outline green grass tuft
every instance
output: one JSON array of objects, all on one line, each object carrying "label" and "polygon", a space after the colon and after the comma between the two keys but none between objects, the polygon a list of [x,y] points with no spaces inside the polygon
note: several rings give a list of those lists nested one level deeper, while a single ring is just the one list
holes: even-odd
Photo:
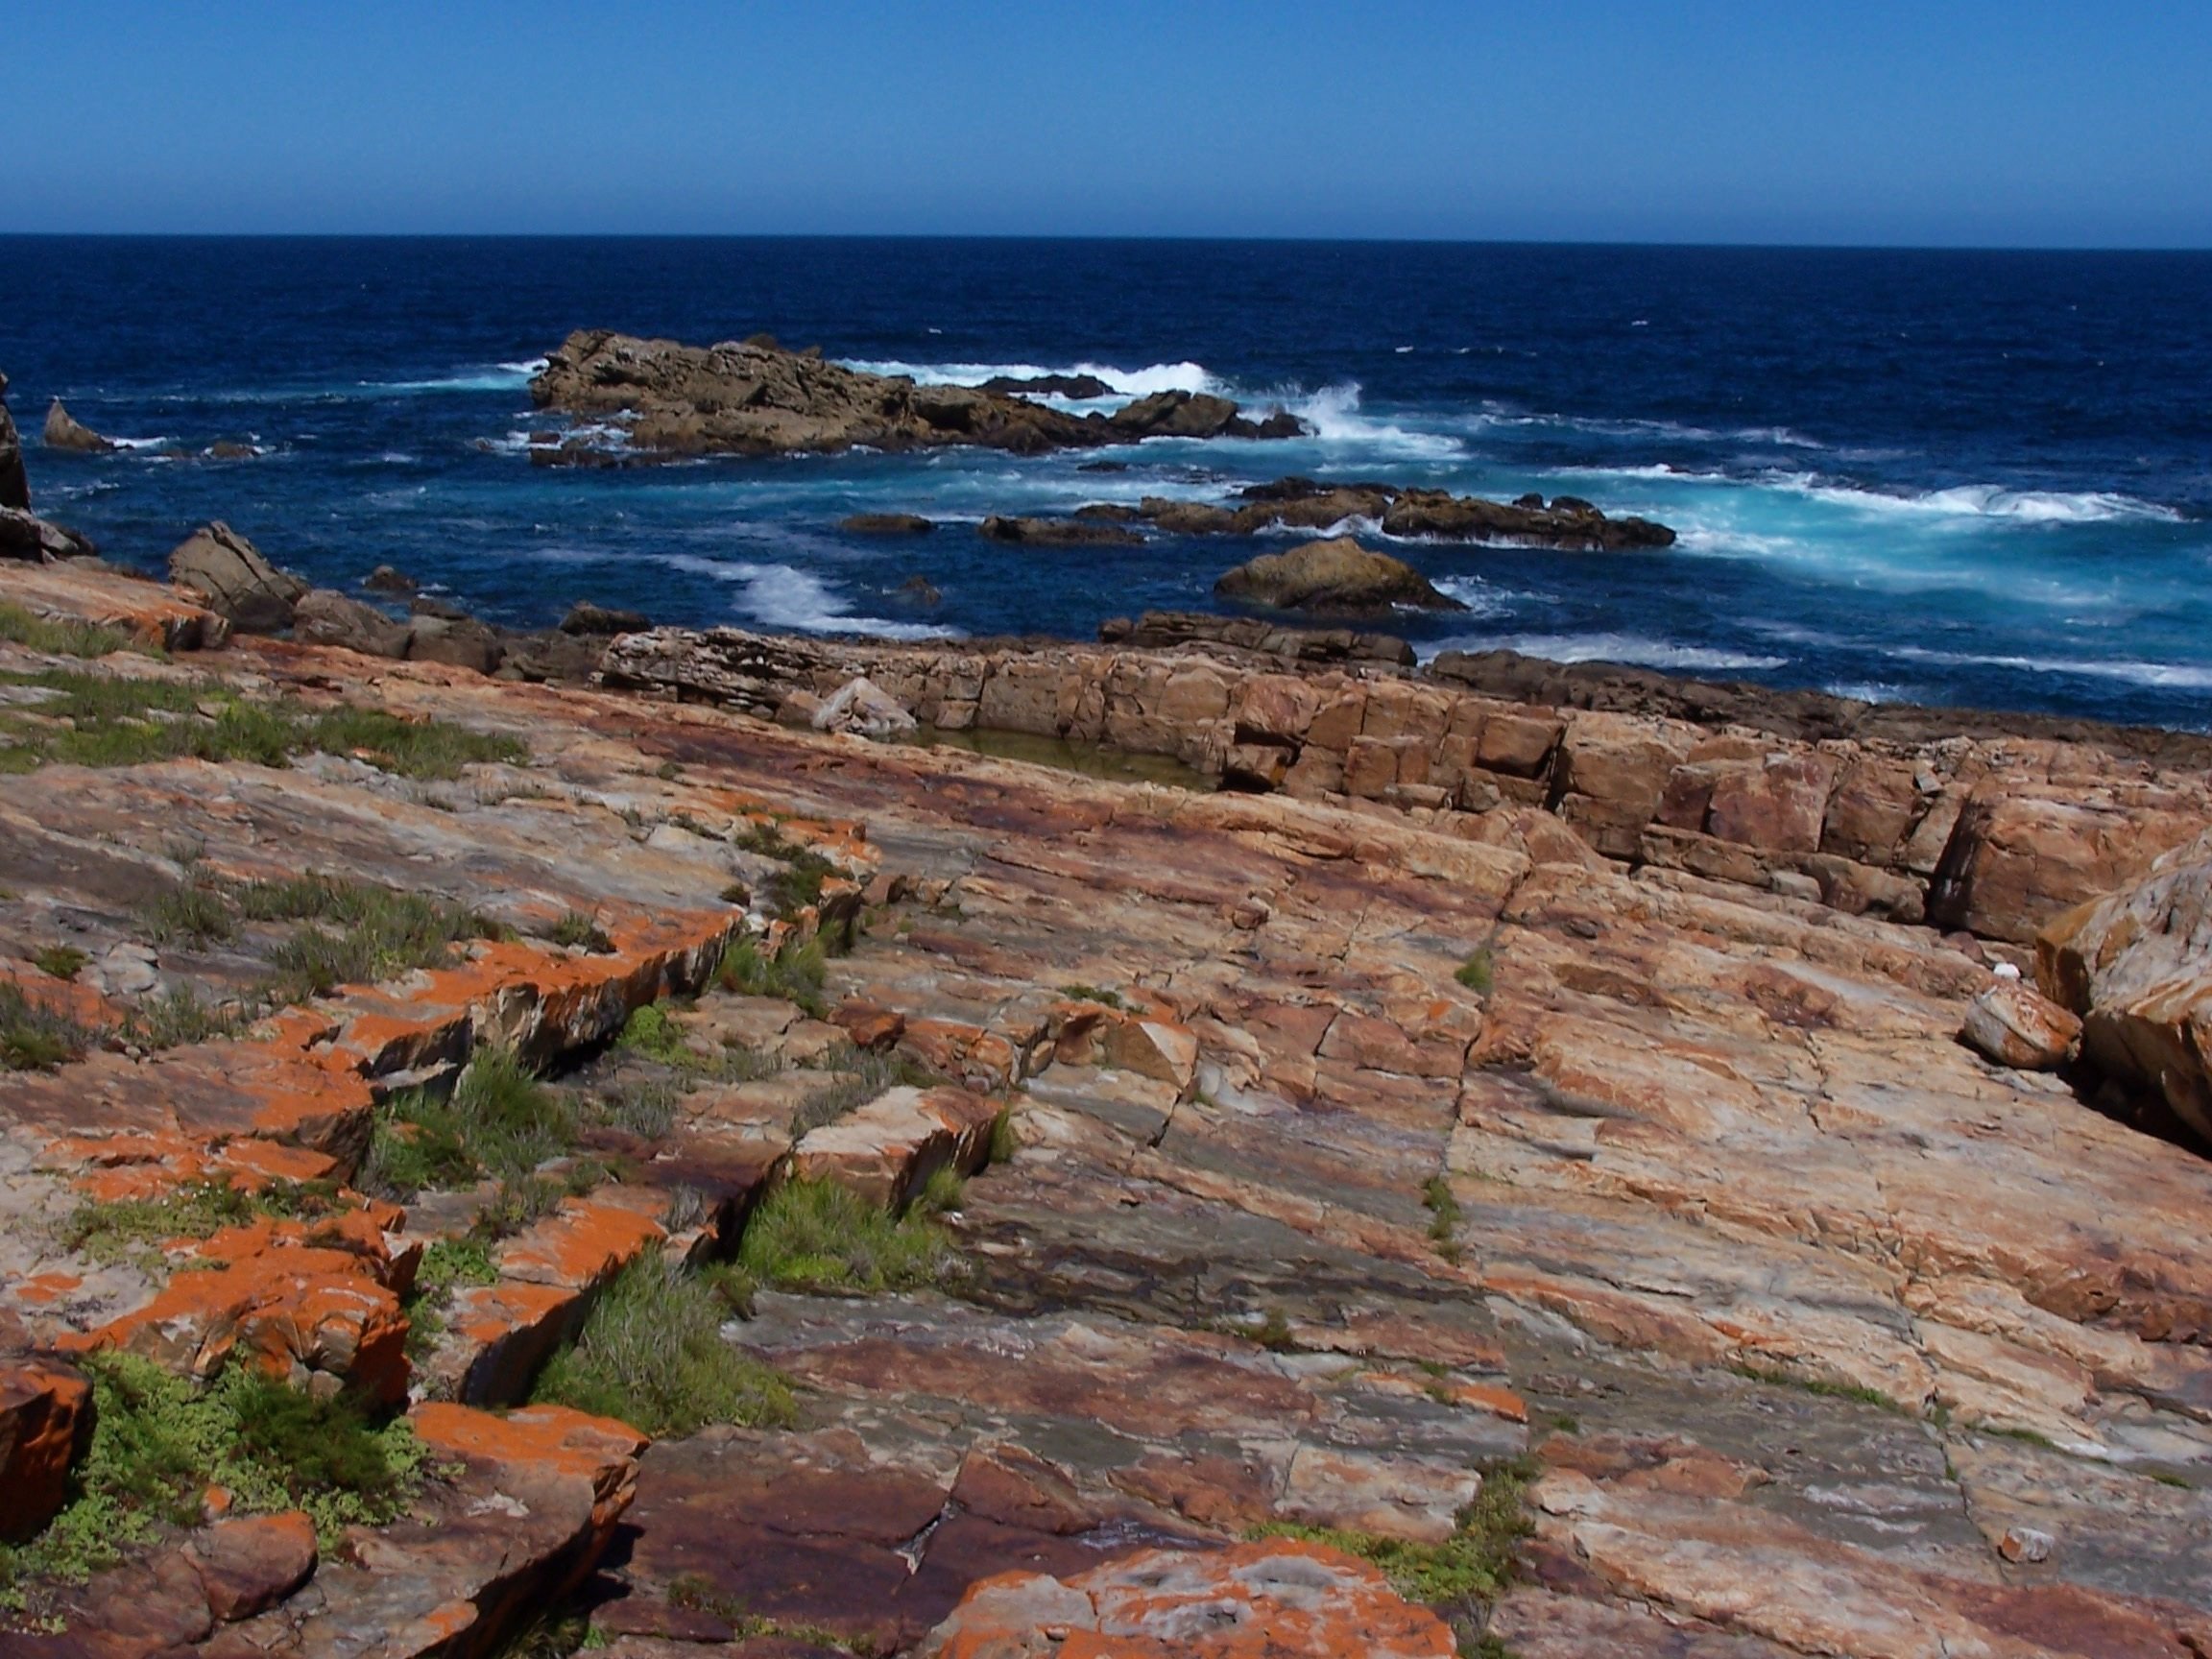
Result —
[{"label": "green grass tuft", "polygon": [[1460,1259],[1461,1250],[1456,1238],[1456,1230],[1461,1217],[1461,1211],[1448,1178],[1440,1172],[1428,1178],[1423,1190],[1423,1204],[1431,1213],[1429,1234],[1440,1257],[1448,1262],[1455,1262]]},{"label": "green grass tuft", "polygon": [[54,978],[65,981],[73,981],[90,960],[83,950],[63,945],[42,947],[31,958],[34,965],[42,973]]},{"label": "green grass tuft", "polygon": [[757,1283],[779,1289],[832,1294],[859,1295],[927,1286],[952,1279],[959,1269],[958,1258],[937,1215],[958,1198],[933,1184],[903,1216],[896,1217],[832,1182],[794,1179],[780,1185],[755,1211],[741,1241],[736,1262]]},{"label": "green grass tuft", "polygon": [[0,1070],[50,1070],[75,1059],[102,1041],[102,1035],[34,1000],[13,983],[0,981]]},{"label": "green grass tuft", "polygon": [[1286,1537],[1327,1544],[1380,1567],[1402,1596],[1436,1610],[1454,1628],[1463,1653],[1484,1654],[1490,1638],[1483,1631],[1490,1607],[1513,1579],[1515,1548],[1533,1529],[1524,1508],[1525,1492],[1537,1474],[1533,1461],[1523,1457],[1485,1469],[1480,1493],[1458,1516],[1456,1529],[1441,1543],[1416,1543],[1353,1530],[1277,1522],[1255,1528],[1252,1537]]},{"label": "green grass tuft", "polygon": [[811,1017],[822,1018],[828,1010],[822,995],[827,977],[826,950],[818,939],[785,950],[779,957],[764,957],[756,940],[746,939],[733,942],[726,950],[715,974],[721,988],[737,994],[775,998],[793,1002]]},{"label": "green grass tuft", "polygon": [[1471,953],[1455,973],[1455,979],[1461,985],[1480,995],[1487,996],[1493,988],[1495,964],[1492,950],[1486,946]]},{"label": "green grass tuft", "polygon": [[334,1548],[348,1525],[383,1525],[404,1512],[421,1481],[426,1454],[402,1416],[377,1427],[361,1404],[347,1398],[319,1400],[261,1375],[230,1367],[204,1390],[137,1356],[100,1353],[84,1361],[95,1390],[88,1450],[71,1473],[68,1501],[48,1527],[27,1545],[0,1550],[0,1604],[20,1613],[43,1585],[79,1583],[133,1549],[198,1521],[203,1495],[210,1484],[228,1488],[239,1509],[250,1513],[301,1506],[313,1519],[325,1549]]},{"label": "green grass tuft", "polygon": [[781,1428],[797,1421],[789,1387],[781,1376],[723,1340],[719,1329],[730,1310],[715,1289],[651,1250],[629,1264],[596,1298],[574,1343],[548,1361],[531,1398],[617,1418],[657,1438],[685,1437],[712,1423]]},{"label": "green grass tuft", "polygon": [[74,619],[49,619],[13,603],[0,603],[0,638],[46,655],[65,655],[90,659],[106,656],[132,646],[132,637],[120,629]]},{"label": "green grass tuft", "polygon": [[612,940],[589,914],[571,910],[565,913],[544,935],[551,943],[566,948],[581,949],[593,953],[606,953],[613,949]]},{"label": "green grass tuft", "polygon": [[1862,1385],[1800,1373],[1783,1367],[1740,1364],[1730,1367],[1739,1375],[1752,1381],[1792,1389],[1818,1397],[1848,1400],[1875,1407],[1889,1412],[1911,1415],[1898,1402],[1878,1390]]},{"label": "green grass tuft", "polygon": [[204,1001],[197,988],[188,983],[169,989],[142,1002],[127,1019],[124,1034],[128,1041],[148,1049],[158,1050],[237,1036],[252,1024],[259,1009],[240,1003],[210,1003]]},{"label": "green grass tuft", "polygon": [[1093,1001],[1117,1010],[1124,1009],[1126,1005],[1122,998],[1116,992],[1082,983],[1074,983],[1060,986],[1060,994],[1069,999]]},{"label": "green grass tuft", "polygon": [[423,1190],[449,1190],[466,1186],[487,1172],[510,1184],[520,1182],[544,1162],[565,1155],[575,1144],[577,1126],[570,1102],[540,1085],[513,1051],[488,1048],[479,1051],[459,1079],[450,1096],[441,1101],[418,1090],[396,1094],[381,1107],[361,1178],[366,1190],[403,1201]]}]

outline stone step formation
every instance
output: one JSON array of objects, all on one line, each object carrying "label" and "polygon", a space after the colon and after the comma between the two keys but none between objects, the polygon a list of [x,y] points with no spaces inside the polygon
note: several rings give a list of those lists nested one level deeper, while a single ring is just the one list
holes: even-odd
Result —
[{"label": "stone step formation", "polygon": [[[516,1640],[653,1659],[781,1654],[2160,1654],[2212,1650],[2212,1255],[2201,1239],[2212,1169],[2186,1138],[2204,1082],[2206,800],[2202,761],[2111,735],[1839,740],[1657,714],[1531,706],[1349,657],[1316,663],[1215,645],[905,650],[661,631],[616,637],[598,685],[541,685],[236,632],[186,592],[53,561],[0,564],[0,1648],[45,1654],[490,1653]],[[1241,787],[1208,793],[812,730],[812,715],[859,676],[912,714],[1173,753]]]}]

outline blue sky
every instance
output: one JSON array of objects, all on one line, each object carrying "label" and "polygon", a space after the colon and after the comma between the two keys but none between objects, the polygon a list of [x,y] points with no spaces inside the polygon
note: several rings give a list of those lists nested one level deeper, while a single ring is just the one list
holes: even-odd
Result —
[{"label": "blue sky", "polygon": [[1461,4],[1059,3],[707,4],[551,0],[276,4],[0,0],[12,118],[0,179],[0,230],[729,232],[1242,235],[2080,246],[2212,247],[2212,0],[2008,1],[1466,0]]}]

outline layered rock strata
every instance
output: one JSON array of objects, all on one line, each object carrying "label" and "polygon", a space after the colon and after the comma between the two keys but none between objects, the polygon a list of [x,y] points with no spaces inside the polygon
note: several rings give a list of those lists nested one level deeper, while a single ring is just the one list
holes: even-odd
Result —
[{"label": "layered rock strata", "polygon": [[[608,1144],[597,1183],[501,1238],[425,1358],[401,1349],[415,1431],[444,1469],[411,1516],[320,1553],[301,1588],[298,1525],[276,1520],[258,1581],[216,1526],[157,1539],[40,1609],[67,1627],[30,1651],[484,1653],[564,1596],[611,1653],[1360,1652],[1668,1653],[1746,1659],[1951,1653],[2182,1658],[2212,1647],[2212,1255],[2201,1239],[2212,1165],[2088,1110],[2058,1076],[1991,1063],[1958,1040],[1973,1005],[2009,984],[1970,943],[1752,883],[1606,858],[1566,814],[1502,799],[1486,810],[1140,786],[779,726],[730,709],[551,686],[252,637],[195,660],[60,663],[0,645],[0,675],[86,671],[350,704],[526,742],[530,753],[422,783],[351,755],[42,768],[0,811],[0,942],[13,981],[94,1026],[181,984],[215,994],[261,971],[274,941],[250,927],[219,949],[144,936],[138,908],[190,873],[235,883],[326,868],[481,906],[521,936],[475,941],[454,965],[326,994],[252,1030],[162,1050],[126,1043],[0,1079],[0,1443],[45,1469],[71,1445],[68,1355],[112,1341],[185,1370],[223,1340],[309,1373],[390,1381],[393,1288],[430,1241],[465,1237],[490,1194],[442,1190],[392,1207],[347,1195],[377,1095],[505,1045],[574,1065],[644,998],[690,988],[719,940],[780,952],[841,915],[854,948],[825,966],[818,1008],[714,988],[663,1007],[684,1053],[754,1056],[733,1076],[628,1052],[613,1064],[673,1088],[667,1128]],[[942,1288],[846,1296],[763,1291],[720,1334],[789,1379],[796,1421],[651,1445],[621,1424],[512,1401],[623,1262],[727,1251],[783,1170],[896,1194],[942,1165],[971,1172],[950,1228],[963,1266]],[[336,1207],[314,1238],[286,1217],[112,1263],[72,1251],[50,1217],[216,1176],[327,1185]],[[1420,682],[1165,653],[977,654],[977,690],[1141,684],[1146,671],[1223,678],[1223,709],[1332,685],[1387,712],[1459,694]],[[829,863],[819,901],[771,918],[769,828]],[[0,601],[104,607],[93,572],[0,568]],[[2116,753],[2030,746],[2053,789],[2111,788]],[[826,1125],[793,1121],[814,1079],[854,1078],[852,1109]],[[87,961],[68,979],[36,964],[65,934]],[[1249,1537],[1324,1527],[1330,1544]]]},{"label": "layered rock strata", "polygon": [[[1527,704],[1463,689],[1454,676],[1273,663],[1263,668],[1210,653],[1084,647],[915,647],[841,643],[715,631],[653,630],[616,641],[602,664],[607,682],[778,717],[795,698],[822,698],[862,675],[923,723],[1054,736],[1178,758],[1238,790],[1390,806],[1455,834],[1502,805],[1543,808],[1607,857],[1818,900],[1839,910],[1959,928],[2021,947],[2057,911],[2118,884],[2197,832],[2211,757],[2200,738],[2173,746],[2187,765],[2138,757],[2124,733],[2105,740],[1866,737],[1805,741],[1743,723]],[[1748,713],[1740,695],[1723,716]]]}]

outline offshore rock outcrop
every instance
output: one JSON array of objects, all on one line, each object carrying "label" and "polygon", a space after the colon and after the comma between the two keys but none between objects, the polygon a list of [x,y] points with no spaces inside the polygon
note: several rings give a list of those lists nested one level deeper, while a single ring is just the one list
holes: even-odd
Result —
[{"label": "offshore rock outcrop", "polygon": [[1541,495],[1527,495],[1511,504],[1380,483],[1330,483],[1295,476],[1240,490],[1234,505],[1147,496],[1133,510],[1102,506],[1082,512],[1126,512],[1168,533],[1187,535],[1253,535],[1278,526],[1327,530],[1355,521],[1367,521],[1391,536],[1496,543],[1542,545],[1572,551],[1615,551],[1664,548],[1677,540],[1672,528],[1637,517],[1609,517],[1587,500],[1561,495],[1547,504]]},{"label": "offshore rock outcrop", "polygon": [[30,497],[20,436],[6,402],[8,381],[4,373],[0,373],[0,510],[29,512]]},{"label": "offshore rock outcrop", "polygon": [[[1278,412],[1259,423],[1245,418],[1233,400],[1174,390],[1136,400],[1112,415],[1072,415],[1003,391],[918,384],[909,377],[877,375],[826,361],[818,351],[791,352],[762,338],[701,348],[599,330],[578,330],[551,353],[530,386],[535,404],[574,416],[620,419],[628,453],[637,458],[836,451],[862,445],[882,450],[969,445],[1023,453],[1137,442],[1148,437],[1199,438],[1289,436],[1303,429],[1294,418]],[[587,463],[604,452],[586,442],[554,441],[534,446],[534,459],[545,464]]]},{"label": "offshore rock outcrop", "polygon": [[71,416],[59,397],[51,402],[42,429],[42,442],[47,447],[80,453],[106,453],[120,447],[115,443],[87,427]]}]

